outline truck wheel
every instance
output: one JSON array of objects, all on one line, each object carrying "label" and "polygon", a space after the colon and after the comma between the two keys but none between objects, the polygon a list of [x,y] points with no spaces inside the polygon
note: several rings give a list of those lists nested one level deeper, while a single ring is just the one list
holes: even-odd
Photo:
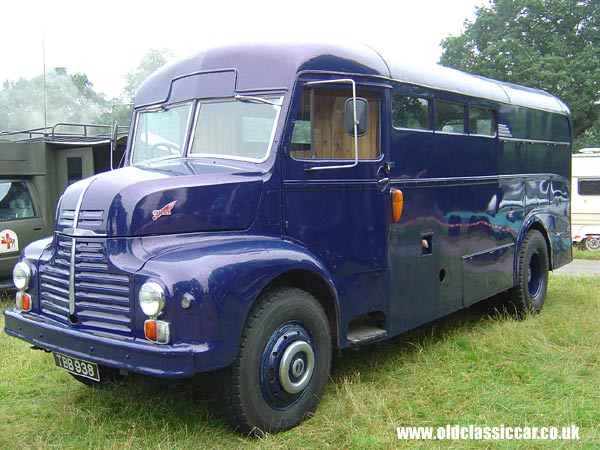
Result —
[{"label": "truck wheel", "polygon": [[596,236],[590,236],[583,240],[583,242],[584,248],[589,251],[594,252],[600,251],[600,237]]},{"label": "truck wheel", "polygon": [[225,419],[240,431],[260,435],[286,430],[297,425],[316,409],[328,382],[331,360],[331,336],[327,317],[323,309],[316,299],[305,291],[293,288],[280,288],[266,293],[252,309],[244,329],[236,359],[232,365],[226,369],[222,382]]},{"label": "truck wheel", "polygon": [[535,230],[530,230],[526,234],[521,247],[519,255],[518,276],[518,283],[514,290],[512,297],[512,302],[518,316],[522,317],[539,313],[544,305],[547,291],[549,263],[548,260],[548,251],[545,239],[539,231]]}]

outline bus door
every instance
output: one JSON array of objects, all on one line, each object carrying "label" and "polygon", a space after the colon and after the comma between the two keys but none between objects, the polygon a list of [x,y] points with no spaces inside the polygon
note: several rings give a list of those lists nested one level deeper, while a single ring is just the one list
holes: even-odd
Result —
[{"label": "bus door", "polygon": [[[392,220],[389,245],[390,253],[390,293],[392,334],[397,334],[424,324],[462,308],[462,269],[460,257],[460,220],[445,214],[450,199],[457,194],[453,187],[440,186],[437,181],[418,180],[404,181],[392,178],[390,190],[401,190],[403,198],[403,212],[397,223]],[[424,133],[406,140],[426,141],[431,138]],[[408,165],[409,159],[402,159],[395,164],[397,169],[402,170],[402,165]],[[426,145],[420,148],[421,151],[433,148]]]},{"label": "bus door", "polygon": [[[283,197],[283,232],[286,237],[300,243],[321,259],[331,272],[338,291],[340,307],[340,326],[342,330],[350,328],[348,341],[353,344],[383,337],[387,334],[385,320],[387,315],[388,271],[389,192],[387,185],[386,163],[382,145],[387,126],[382,122],[385,89],[355,85],[356,94],[368,113],[361,120],[368,125],[364,134],[358,138],[358,155],[355,154],[355,137],[346,132],[344,119],[348,102],[354,95],[350,79],[323,82],[301,83],[292,104],[292,124],[285,142]],[[352,335],[352,328],[358,318],[372,319],[371,334]],[[341,345],[348,343],[341,336]]]},{"label": "bus door", "polygon": [[[411,329],[462,308],[462,266],[461,257],[463,253],[461,234],[462,217],[454,213],[462,208],[461,200],[466,192],[453,177],[460,175],[462,148],[465,144],[464,139],[457,131],[454,136],[451,129],[435,134],[432,122],[433,104],[432,98],[410,87],[405,86],[392,93],[392,124],[390,144],[391,160],[390,189],[402,191],[403,203],[402,216],[392,222],[389,245],[390,261],[391,333],[396,334]],[[450,125],[464,127],[463,122]],[[464,122],[464,106],[462,116]]]}]

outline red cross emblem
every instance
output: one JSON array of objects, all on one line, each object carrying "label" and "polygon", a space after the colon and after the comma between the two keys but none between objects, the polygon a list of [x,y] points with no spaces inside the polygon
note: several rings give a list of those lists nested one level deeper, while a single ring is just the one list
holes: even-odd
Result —
[{"label": "red cross emblem", "polygon": [[0,234],[0,252],[14,251],[18,250],[17,237],[15,232],[11,230],[3,230]]}]

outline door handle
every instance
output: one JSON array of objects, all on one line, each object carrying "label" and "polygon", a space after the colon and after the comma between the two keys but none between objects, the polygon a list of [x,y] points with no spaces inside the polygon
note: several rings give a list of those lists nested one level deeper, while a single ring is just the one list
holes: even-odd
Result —
[{"label": "door handle", "polygon": [[377,184],[379,188],[382,192],[386,189],[390,181],[389,174],[389,172],[385,166],[383,166],[378,169],[377,176]]},{"label": "door handle", "polygon": [[377,180],[377,183],[380,188],[385,188],[389,182],[389,177],[384,177]]}]

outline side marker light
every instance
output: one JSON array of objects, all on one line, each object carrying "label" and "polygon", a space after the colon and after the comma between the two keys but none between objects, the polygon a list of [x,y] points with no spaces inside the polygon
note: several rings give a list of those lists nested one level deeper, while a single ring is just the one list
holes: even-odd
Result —
[{"label": "side marker light", "polygon": [[392,203],[392,218],[394,223],[398,223],[401,217],[403,212],[403,208],[404,200],[402,191],[398,189],[393,188],[391,189]]}]

